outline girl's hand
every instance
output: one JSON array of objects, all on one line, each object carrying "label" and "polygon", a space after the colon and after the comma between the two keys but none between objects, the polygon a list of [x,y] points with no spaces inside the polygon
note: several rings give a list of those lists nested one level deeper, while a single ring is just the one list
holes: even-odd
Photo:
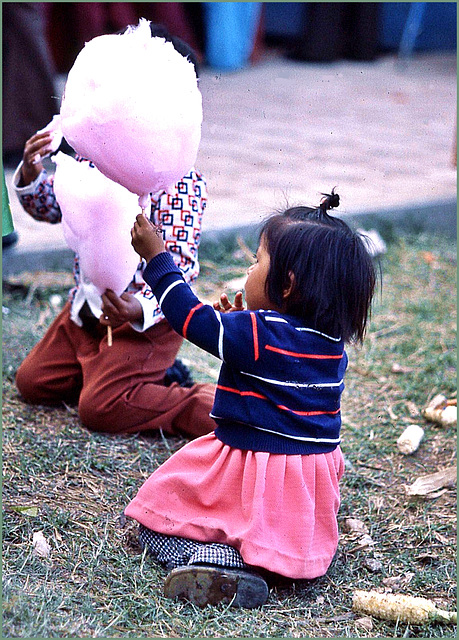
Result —
[{"label": "girl's hand", "polygon": [[165,251],[165,247],[160,226],[156,226],[142,214],[136,215],[136,221],[131,231],[131,243],[137,253],[148,262],[158,254]]},{"label": "girl's hand", "polygon": [[223,293],[220,297],[220,301],[214,303],[213,308],[223,313],[230,312],[241,311],[245,309],[243,305],[243,295],[241,291],[240,291],[235,294],[234,304],[229,301],[227,294]]},{"label": "girl's hand", "polygon": [[142,306],[138,299],[133,295],[128,293],[124,293],[119,297],[113,290],[107,289],[102,296],[102,314],[99,319],[100,323],[106,326],[117,327],[127,322],[143,321],[143,313]]},{"label": "girl's hand", "polygon": [[43,169],[42,158],[46,156],[51,150],[50,146],[54,136],[51,132],[35,133],[25,144],[23,155],[23,163],[21,169],[21,178],[18,186],[25,186],[33,182],[39,175]]}]

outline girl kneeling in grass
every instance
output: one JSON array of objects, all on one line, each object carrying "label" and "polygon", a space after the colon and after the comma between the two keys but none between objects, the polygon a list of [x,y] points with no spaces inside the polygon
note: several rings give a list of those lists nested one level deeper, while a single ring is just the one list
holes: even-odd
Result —
[{"label": "girl kneeling in grass", "polygon": [[242,307],[242,292],[237,294],[233,305],[224,294],[213,307],[198,300],[165,250],[160,230],[140,214],[132,230],[132,245],[148,263],[144,275],[171,326],[184,337],[223,361],[211,416],[217,422],[215,431],[184,446],[149,477],[124,512],[140,523],[140,540],[161,564],[172,570],[165,582],[165,595],[184,598],[201,606],[223,602],[246,607],[262,606],[268,596],[268,587],[261,575],[266,571],[295,579],[311,579],[325,574],[336,552],[338,541],[339,482],[344,468],[340,446],[340,400],[347,361],[344,342],[363,340],[375,285],[375,267],[361,237],[326,211],[339,204],[339,196],[331,192],[316,209],[295,207],[269,217],[262,227],[256,263],[249,267],[245,288],[246,310]]}]

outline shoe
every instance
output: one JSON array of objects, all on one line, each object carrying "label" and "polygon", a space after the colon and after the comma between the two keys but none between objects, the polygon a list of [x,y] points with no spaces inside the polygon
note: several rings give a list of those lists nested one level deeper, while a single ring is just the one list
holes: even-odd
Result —
[{"label": "shoe", "polygon": [[164,594],[167,598],[186,600],[200,607],[204,607],[208,604],[213,605],[221,603],[231,603],[233,607],[254,608],[262,606],[267,600],[269,592],[267,584],[259,575],[242,570],[221,568],[206,566],[189,565],[175,569],[167,576],[164,586]]},{"label": "shoe", "polygon": [[167,369],[164,381],[165,386],[170,386],[173,382],[177,382],[180,386],[185,387],[189,387],[193,386],[194,382],[191,376],[191,372],[181,360],[176,359],[173,365],[168,369]]}]

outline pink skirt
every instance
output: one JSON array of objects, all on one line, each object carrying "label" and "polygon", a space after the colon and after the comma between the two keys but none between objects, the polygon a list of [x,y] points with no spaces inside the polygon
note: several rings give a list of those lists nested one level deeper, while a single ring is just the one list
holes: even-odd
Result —
[{"label": "pink skirt", "polygon": [[339,447],[330,453],[309,455],[285,455],[239,450],[224,444],[211,433],[190,442],[177,452],[151,475],[125,510],[126,514],[150,529],[164,534],[184,537],[199,541],[224,543],[236,548],[247,564],[292,578],[311,579],[325,574],[337,549],[338,541],[337,513],[339,506],[339,482],[344,470],[343,457]]}]

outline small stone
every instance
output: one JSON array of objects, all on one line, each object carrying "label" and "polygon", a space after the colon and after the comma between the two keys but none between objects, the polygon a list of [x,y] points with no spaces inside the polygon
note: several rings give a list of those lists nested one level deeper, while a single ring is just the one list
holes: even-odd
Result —
[{"label": "small stone", "polygon": [[380,561],[373,558],[365,558],[364,562],[363,560],[363,565],[370,571],[374,573],[381,572],[383,568],[383,566],[381,562]]}]

